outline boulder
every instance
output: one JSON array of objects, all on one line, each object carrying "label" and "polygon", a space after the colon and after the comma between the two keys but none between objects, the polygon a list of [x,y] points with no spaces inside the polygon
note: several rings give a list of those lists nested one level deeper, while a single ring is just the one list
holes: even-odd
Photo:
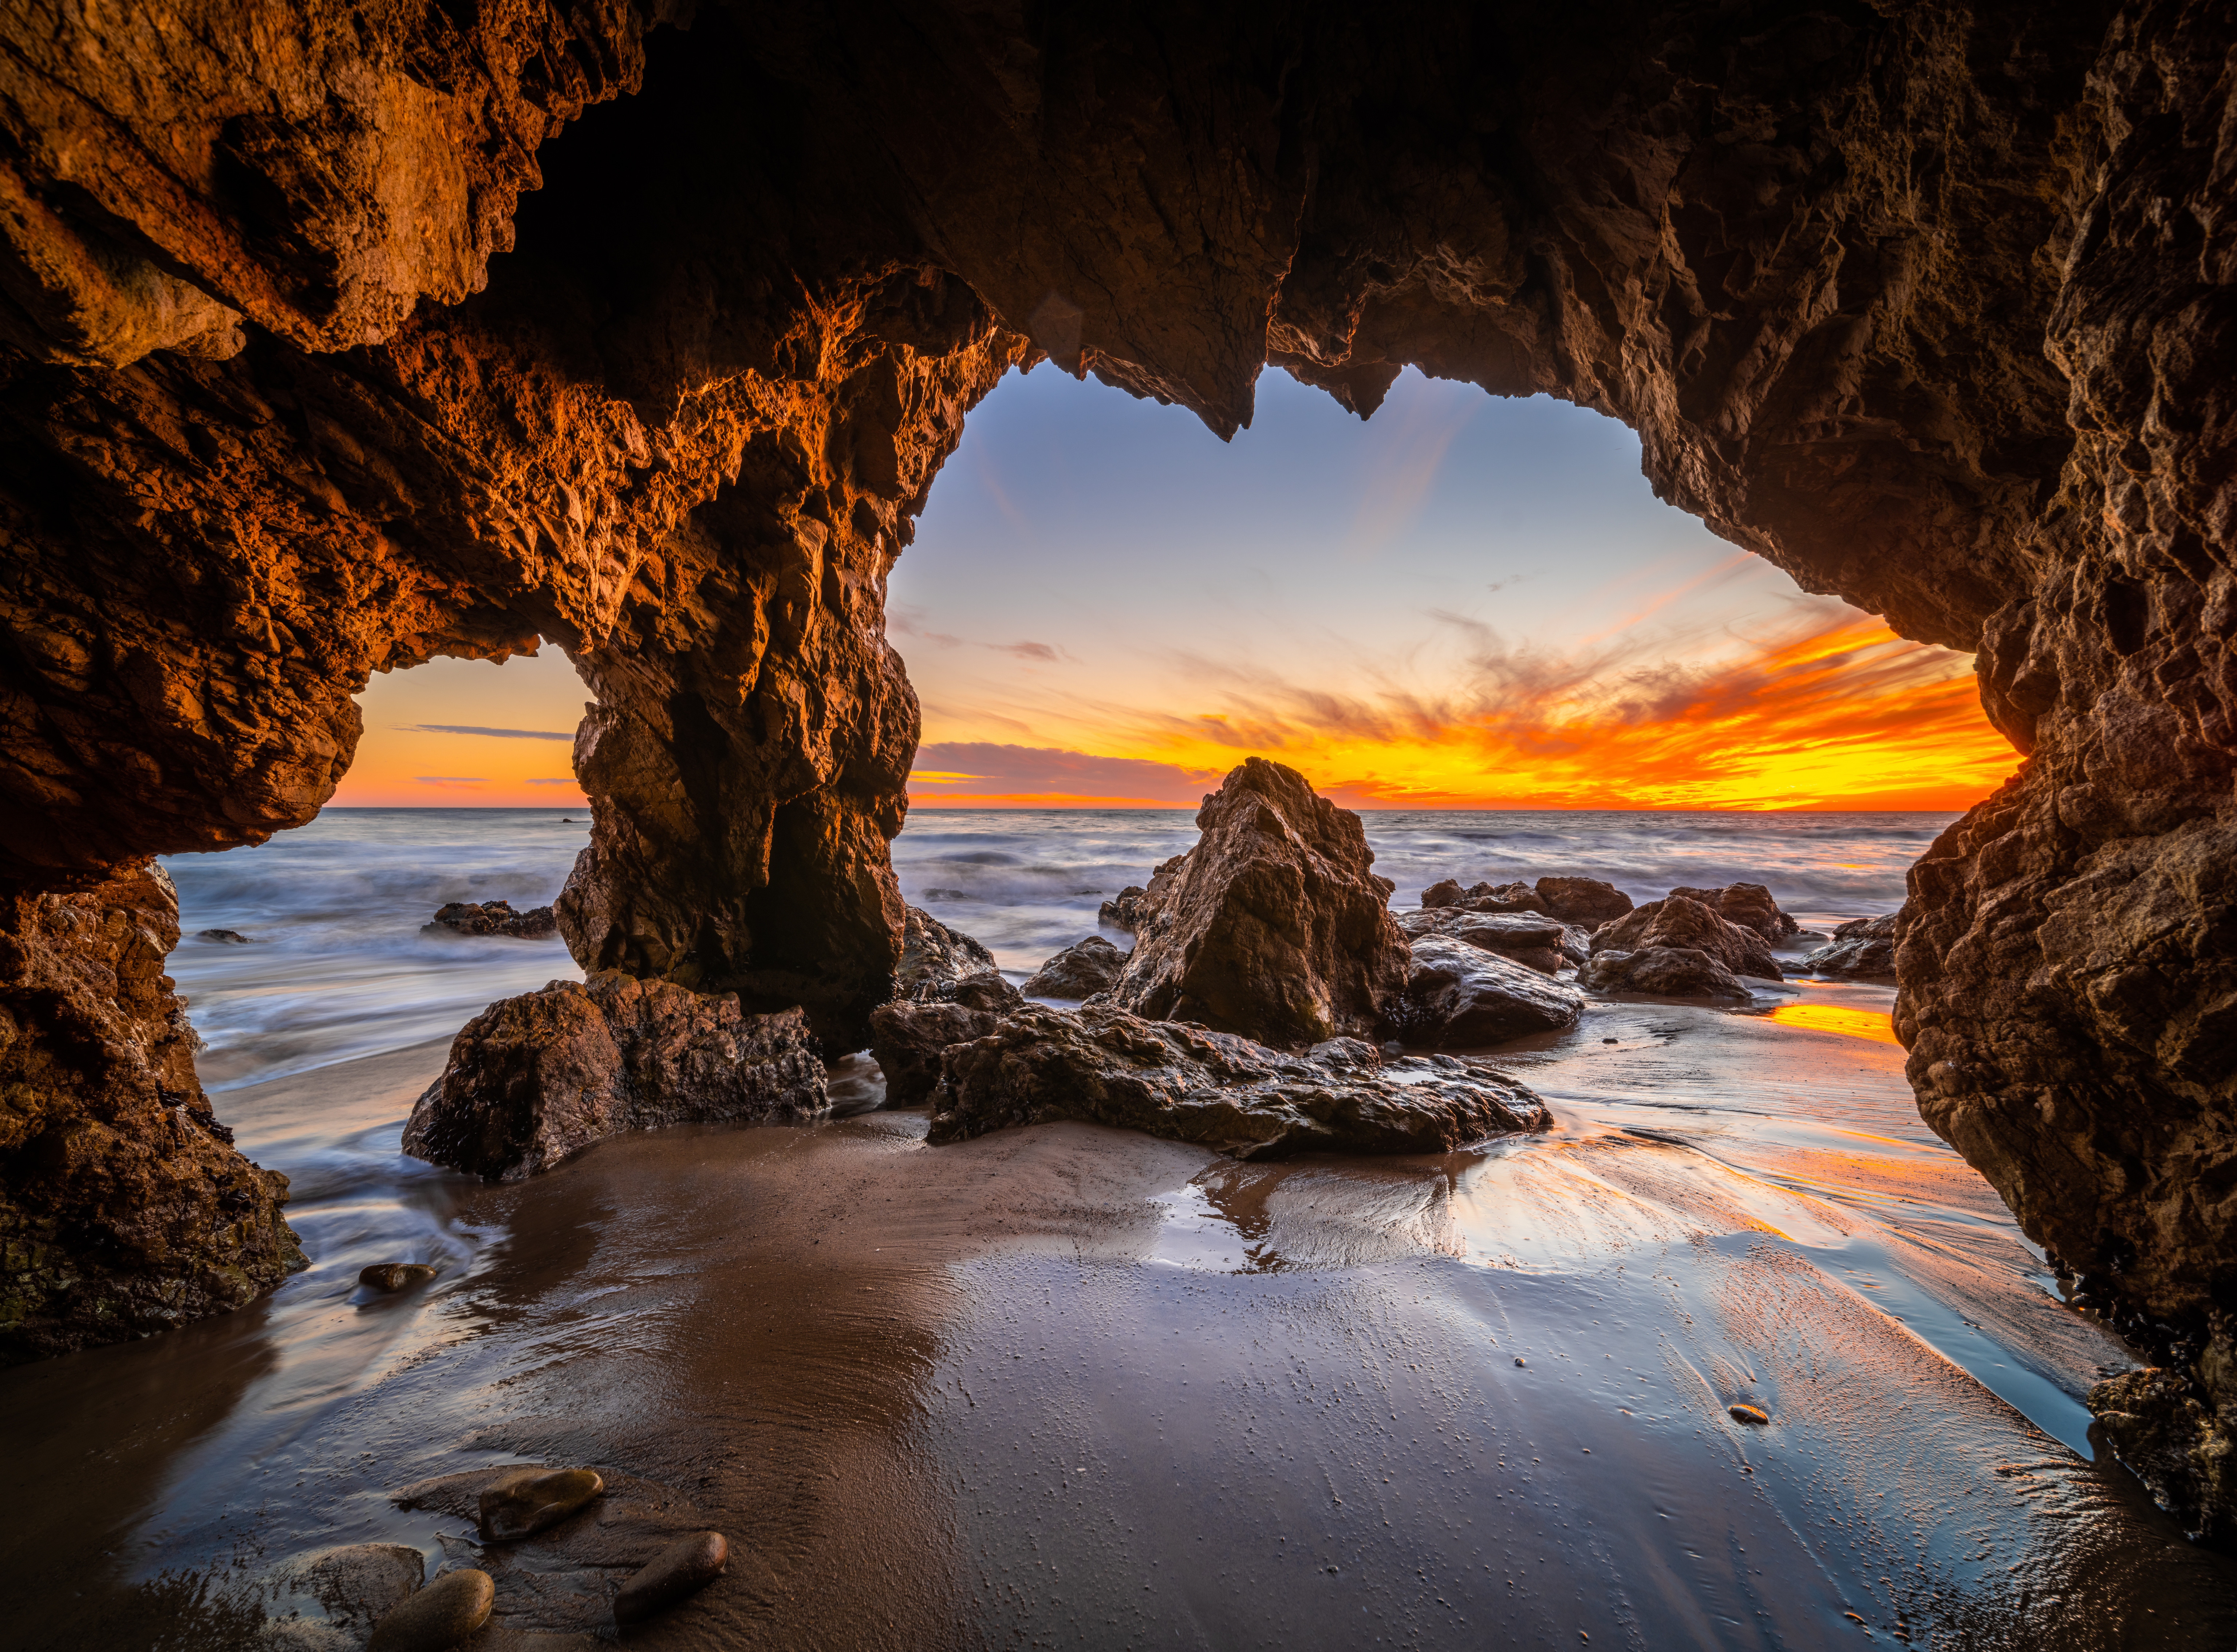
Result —
[{"label": "boulder", "polygon": [[1145,916],[1144,905],[1147,892],[1143,885],[1128,885],[1115,897],[1102,902],[1099,909],[1099,925],[1132,933],[1138,930]]},{"label": "boulder", "polygon": [[477,936],[502,935],[522,938],[545,938],[558,932],[554,909],[549,905],[517,912],[507,902],[500,899],[480,904],[449,903],[438,910],[432,922],[459,933]]},{"label": "boulder", "polygon": [[1422,891],[1419,902],[1422,910],[1429,911],[1455,906],[1463,898],[1466,892],[1456,879],[1447,878]]},{"label": "boulder", "polygon": [[1545,974],[1554,974],[1568,960],[1564,951],[1569,944],[1567,926],[1554,918],[1528,912],[1479,912],[1461,906],[1446,906],[1400,914],[1395,918],[1400,929],[1410,939],[1435,934],[1495,952]]},{"label": "boulder", "polygon": [[1696,949],[1648,945],[1635,951],[1606,951],[1595,953],[1580,973],[1580,984],[1594,991],[1623,991],[1664,997],[1716,998],[1745,1003],[1752,996],[1737,977],[1710,954]]},{"label": "boulder", "polygon": [[1428,1046],[1481,1046],[1534,1033],[1564,1030],[1574,1024],[1585,1006],[1581,994],[1510,959],[1449,936],[1429,935],[1414,943],[1409,976],[1403,997],[1392,1017],[1408,1043]]},{"label": "boulder", "polygon": [[1603,951],[1635,951],[1655,948],[1696,951],[1706,954],[1733,975],[1750,975],[1769,979],[1783,978],[1781,970],[1762,933],[1728,920],[1705,904],[1679,893],[1645,905],[1621,918],[1600,927],[1593,933],[1590,950],[1596,959]]},{"label": "boulder", "polygon": [[583,1468],[551,1471],[530,1466],[506,1475],[481,1491],[478,1502],[478,1526],[485,1542],[515,1542],[544,1530],[580,1510],[604,1491],[604,1480],[597,1471]]},{"label": "boulder", "polygon": [[992,1035],[948,1050],[928,1138],[936,1144],[958,1142],[1004,1128],[1068,1118],[1135,1129],[1201,1145],[1240,1159],[1277,1158],[1306,1151],[1377,1154],[1445,1153],[1501,1133],[1549,1128],[1551,1117],[1536,1095],[1483,1064],[1441,1056],[1382,1062],[1363,1041],[1344,1039],[1326,1054],[1290,1055],[1244,1038],[1191,1025],[1145,1019],[1108,1006],[1087,1005],[1074,1012],[1033,1005],[1003,1019]]},{"label": "boulder", "polygon": [[1081,999],[1114,988],[1132,956],[1099,936],[1092,936],[1052,956],[1020,989],[1027,997]]},{"label": "boulder", "polygon": [[1552,876],[1537,879],[1534,888],[1547,913],[1567,924],[1590,929],[1627,915],[1634,906],[1630,898],[1608,882],[1580,876]]},{"label": "boulder", "polygon": [[368,1652],[445,1652],[478,1632],[488,1621],[494,1603],[495,1585],[488,1572],[470,1569],[444,1574],[402,1601],[379,1620],[368,1642]]},{"label": "boulder", "polygon": [[1253,757],[1232,771],[1196,817],[1204,835],[1173,871],[1169,886],[1154,904],[1113,997],[1121,1007],[1152,1019],[1187,1019],[1283,1047],[1303,1048],[1336,1036],[1373,1036],[1380,1030],[1382,1004],[1399,996],[1406,977],[1406,944],[1387,908],[1392,885],[1369,871],[1374,858],[1357,816],[1317,796],[1297,771]]},{"label": "boulder", "polygon": [[940,1080],[942,1055],[949,1046],[989,1035],[1003,1015],[1025,1004],[1013,987],[1013,1004],[952,1002],[926,1004],[901,999],[879,1007],[870,1014],[870,1051],[885,1076],[888,1106],[909,1108],[927,1102]]},{"label": "boulder", "polygon": [[973,937],[952,929],[918,907],[906,907],[902,954],[895,972],[895,997],[921,1002],[948,1001],[956,984],[967,977],[998,971],[993,953]]},{"label": "boulder", "polygon": [[1831,944],[1809,952],[1801,962],[1805,970],[1814,975],[1893,981],[1896,977],[1895,955],[1901,911],[1870,918],[1855,920],[1836,926]]},{"label": "boulder", "polygon": [[643,1622],[670,1608],[715,1581],[726,1569],[729,1550],[725,1536],[717,1530],[701,1530],[672,1540],[624,1583],[613,1603],[617,1623],[625,1625]]},{"label": "boulder", "polygon": [[418,1101],[405,1131],[403,1147],[411,1155],[495,1181],[525,1179],[616,1133],[683,1122],[739,1122],[813,1116],[828,1107],[824,1067],[803,1014],[796,1007],[762,1016],[746,1012],[735,993],[700,994],[671,983],[602,971],[584,983],[553,982],[540,991],[494,1003],[458,1034],[443,1074]]},{"label": "boulder", "polygon": [[1797,922],[1777,905],[1766,886],[1759,884],[1736,883],[1715,890],[1683,887],[1672,890],[1671,897],[1694,900],[1729,921],[1754,931],[1773,944],[1802,933]]},{"label": "boulder", "polygon": [[1517,880],[1501,886],[1484,882],[1468,887],[1453,905],[1465,910],[1481,912],[1527,912],[1549,916],[1547,904],[1529,885]]}]

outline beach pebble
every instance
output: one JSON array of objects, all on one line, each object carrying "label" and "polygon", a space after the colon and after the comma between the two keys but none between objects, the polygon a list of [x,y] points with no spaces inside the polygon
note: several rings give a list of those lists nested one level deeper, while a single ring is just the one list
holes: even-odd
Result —
[{"label": "beach pebble", "polygon": [[721,1576],[728,1562],[727,1538],[716,1530],[692,1532],[667,1544],[624,1583],[613,1604],[617,1622],[627,1624],[643,1622],[683,1601]]},{"label": "beach pebble", "polygon": [[528,1468],[499,1480],[481,1493],[478,1505],[479,1526],[486,1540],[514,1541],[542,1530],[577,1511],[602,1492],[604,1482],[594,1471],[578,1469],[549,1471]]},{"label": "beach pebble", "polygon": [[465,1570],[441,1576],[386,1614],[376,1626],[368,1645],[368,1652],[443,1652],[480,1629],[491,1616],[495,1594],[493,1580],[479,1570]]},{"label": "beach pebble", "polygon": [[360,1285],[386,1293],[394,1293],[432,1280],[438,1271],[430,1265],[393,1262],[369,1266],[361,1270],[358,1279]]},{"label": "beach pebble", "polygon": [[1514,1359],[1514,1365],[1519,1368],[1526,1367],[1527,1363],[1524,1358],[1518,1356]]},{"label": "beach pebble", "polygon": [[1756,1405],[1746,1404],[1735,1404],[1728,1406],[1728,1412],[1734,1419],[1742,1423],[1758,1425],[1767,1425],[1771,1419],[1767,1412]]}]

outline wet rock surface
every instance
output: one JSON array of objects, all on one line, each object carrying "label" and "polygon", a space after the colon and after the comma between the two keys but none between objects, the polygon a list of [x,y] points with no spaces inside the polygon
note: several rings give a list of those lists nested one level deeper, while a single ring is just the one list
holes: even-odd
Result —
[{"label": "wet rock surface", "polygon": [[1595,958],[1604,952],[1664,949],[1699,952],[1733,975],[1747,975],[1772,980],[1783,979],[1781,969],[1765,938],[1758,931],[1732,923],[1706,905],[1679,893],[1645,905],[1622,918],[1594,930],[1589,944]]},{"label": "wet rock surface", "polygon": [[2122,1462],[2148,1488],[2156,1501],[2193,1539],[2237,1550],[2237,1395],[2226,1385],[2218,1397],[2213,1385],[2192,1372],[2149,1367],[2124,1373],[2092,1389],[2087,1403]]},{"label": "wet rock surface", "polygon": [[360,1285],[385,1293],[393,1293],[433,1281],[438,1269],[426,1264],[386,1263],[368,1266],[360,1272]]},{"label": "wet rock surface", "polygon": [[1774,945],[1800,933],[1799,924],[1778,906],[1766,886],[1759,884],[1736,883],[1715,890],[1680,886],[1671,891],[1669,898],[1692,900],[1705,906],[1729,922],[1752,931]]},{"label": "wet rock surface", "polygon": [[900,1000],[880,1007],[870,1017],[870,1050],[885,1077],[888,1106],[913,1107],[928,1101],[940,1078],[942,1054],[952,1045],[989,1035],[1005,1015],[1024,1005],[1024,998],[1011,989],[1013,1002],[976,1004],[962,1002],[922,1004]]},{"label": "wet rock surface", "polygon": [[1090,937],[1052,956],[1019,990],[1027,997],[1082,999],[1115,988],[1131,956],[1101,937]]},{"label": "wet rock surface", "polygon": [[421,1586],[425,1574],[425,1557],[418,1549],[391,1543],[365,1543],[333,1548],[305,1557],[281,1569],[281,1586],[289,1592],[315,1598],[331,1624],[367,1629]]},{"label": "wet rock surface", "polygon": [[1583,944],[1572,942],[1568,926],[1556,919],[1531,912],[1481,912],[1457,905],[1398,914],[1395,921],[1410,942],[1429,936],[1440,936],[1495,952],[1542,973],[1553,974],[1571,960],[1568,953]]},{"label": "wet rock surface", "polygon": [[980,1040],[950,1049],[934,1104],[931,1141],[951,1143],[1007,1128],[1071,1119],[1118,1126],[1202,1145],[1238,1159],[1280,1158],[1303,1152],[1409,1154],[1449,1152],[1500,1133],[1548,1128],[1551,1118],[1535,1095],[1485,1065],[1442,1056],[1364,1064],[1360,1041],[1349,1041],[1330,1058],[1289,1055],[1232,1035],[1134,1016],[1108,1006],[1088,1005],[1073,1013],[1029,1004]]},{"label": "wet rock surface", "polygon": [[894,997],[918,1002],[940,1002],[951,1000],[960,984],[969,979],[999,972],[994,955],[974,938],[951,928],[920,908],[909,907],[905,911],[903,949],[894,975]]},{"label": "wet rock surface", "polygon": [[1699,949],[1644,944],[1633,951],[1609,950],[1595,953],[1580,972],[1579,984],[1594,991],[1627,991],[1662,997],[1713,999],[1745,1004],[1753,997],[1744,983],[1717,958]]},{"label": "wet rock surface", "polygon": [[444,1072],[416,1104],[404,1134],[404,1150],[414,1156],[495,1181],[525,1178],[617,1133],[684,1122],[736,1122],[812,1116],[828,1104],[820,1051],[799,1010],[756,1016],[742,1010],[735,994],[709,994],[609,972],[581,984],[564,982],[492,1005],[458,1035]]},{"label": "wet rock surface", "polygon": [[1563,1030],[1575,1023],[1584,1007],[1583,995],[1533,969],[1454,937],[1430,935],[1414,941],[1407,986],[1392,1015],[1406,1043],[1429,1047],[1479,1047],[1534,1033]]},{"label": "wet rock surface", "polygon": [[594,1471],[580,1468],[563,1470],[524,1469],[505,1475],[481,1491],[476,1504],[477,1524],[484,1538],[492,1542],[516,1542],[542,1531],[580,1511],[605,1490],[604,1478]]},{"label": "wet rock surface", "polygon": [[688,1534],[670,1543],[624,1582],[613,1602],[616,1622],[624,1625],[644,1622],[676,1605],[716,1580],[728,1568],[729,1543],[722,1532],[709,1530]]},{"label": "wet rock surface", "polygon": [[377,1623],[368,1643],[368,1652],[445,1652],[466,1641],[489,1622],[496,1590],[490,1574],[475,1568],[444,1573],[393,1608]]},{"label": "wet rock surface", "polygon": [[1805,971],[1822,976],[1892,982],[1897,978],[1896,960],[1898,921],[1900,912],[1844,923],[1835,927],[1831,942],[1807,953],[1801,962]]},{"label": "wet rock surface", "polygon": [[553,908],[548,905],[516,912],[507,901],[500,899],[484,903],[450,903],[437,910],[432,923],[460,934],[480,936],[502,935],[522,938],[545,938],[557,933],[557,923]]},{"label": "wet rock surface", "polygon": [[1191,1020],[1270,1043],[1303,1048],[1334,1036],[1372,1036],[1379,1030],[1384,1003],[1396,997],[1405,980],[1406,945],[1386,906],[1391,886],[1371,872],[1373,858],[1357,817],[1317,795],[1297,771],[1254,757],[1231,771],[1196,816],[1203,837],[1184,858],[1144,928],[1112,997],[1121,1008],[1153,1019]]}]

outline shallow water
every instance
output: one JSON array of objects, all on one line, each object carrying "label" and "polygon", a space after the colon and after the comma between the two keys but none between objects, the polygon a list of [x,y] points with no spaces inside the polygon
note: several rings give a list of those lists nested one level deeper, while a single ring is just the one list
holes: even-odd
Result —
[{"label": "shallow water", "polygon": [[[439,898],[549,898],[573,846],[535,816],[516,824],[351,820],[230,895],[177,869],[188,922],[296,936],[297,951],[228,949],[228,977],[181,976],[244,1072],[283,1071],[215,1098],[251,1156],[297,1177],[294,1219],[314,1266],[251,1309],[159,1339],[0,1373],[0,1410],[19,1494],[0,1508],[1,1617],[33,1645],[249,1645],[264,1615],[318,1609],[280,1575],[287,1557],[335,1543],[387,1540],[495,1571],[509,1643],[554,1645],[595,1629],[632,1551],[663,1524],[718,1524],[737,1546],[731,1576],[641,1638],[680,1646],[1830,1645],[1854,1636],[1943,1647],[2191,1647],[2237,1639],[2237,1568],[2192,1548],[2091,1440],[2079,1395],[2128,1353],[2064,1305],[1996,1198],[1916,1117],[1878,987],[1793,981],[1745,1013],[1653,1002],[1597,1003],[1580,1027],[1495,1052],[1552,1103],[1556,1129],[1440,1158],[1240,1165],[1177,1144],[1071,1124],[927,1148],[922,1113],[868,1112],[816,1126],[673,1130],[611,1142],[529,1184],[491,1189],[400,1157],[400,1122],[443,1050],[412,1035],[440,1001],[471,1014],[476,982],[565,974],[498,947],[346,1010],[352,946],[387,973]],[[1647,839],[1583,816],[1565,853],[1526,857],[1562,816],[1369,819],[1402,897],[1435,876],[1644,867],[1621,880],[1636,896],[1752,873],[1819,922],[1888,909],[1936,818],[1646,819],[1674,858],[1654,874]],[[895,848],[905,889],[1024,969],[1092,925],[1094,902],[1187,842],[1186,818],[971,817],[921,813]],[[590,1462],[616,1486],[604,1509],[516,1551],[478,1550],[456,1507],[401,1508],[390,1494],[415,1481],[518,1461]],[[410,1257],[445,1270],[428,1291],[373,1300],[353,1284],[366,1262]],[[859,1059],[837,1075],[852,1107],[878,1100]],[[1773,1420],[1745,1427],[1725,1409],[1745,1400]]]}]

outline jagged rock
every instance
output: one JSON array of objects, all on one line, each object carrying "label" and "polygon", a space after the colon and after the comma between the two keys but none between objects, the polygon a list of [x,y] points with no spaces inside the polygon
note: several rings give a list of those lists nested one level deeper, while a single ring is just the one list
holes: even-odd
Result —
[{"label": "jagged rock", "polygon": [[1585,1006],[1581,994],[1508,959],[1449,937],[1432,935],[1414,942],[1406,992],[1394,1016],[1408,1043],[1433,1047],[1472,1047],[1493,1044],[1532,1033],[1563,1030],[1574,1024]]},{"label": "jagged rock", "polygon": [[1496,953],[1545,974],[1554,974],[1568,961],[1567,952],[1571,946],[1567,926],[1556,919],[1528,912],[1478,912],[1463,906],[1449,905],[1396,915],[1396,923],[1409,940],[1431,935],[1442,936]]},{"label": "jagged rock", "polygon": [[425,1264],[386,1263],[368,1266],[361,1270],[359,1277],[360,1285],[384,1293],[394,1293],[432,1280],[437,1275],[437,1268]]},{"label": "jagged rock", "polygon": [[1596,960],[1602,952],[1664,949],[1701,951],[1732,974],[1783,979],[1780,967],[1760,933],[1726,920],[1709,907],[1681,894],[1643,905],[1624,918],[1598,928],[1591,938],[1591,952]]},{"label": "jagged rock", "polygon": [[1777,905],[1767,887],[1759,884],[1735,883],[1716,890],[1681,887],[1672,890],[1671,898],[1691,899],[1709,908],[1728,921],[1752,930],[1773,944],[1802,933],[1797,922]]},{"label": "jagged rock", "polygon": [[1896,951],[1900,912],[1865,919],[1852,920],[1836,926],[1831,944],[1811,951],[1802,959],[1802,968],[1814,975],[1892,981],[1896,977]]},{"label": "jagged rock", "polygon": [[1243,1160],[1276,1158],[1307,1151],[1380,1154],[1448,1152],[1503,1132],[1548,1128],[1551,1117],[1534,1093],[1485,1066],[1446,1057],[1415,1058],[1364,1067],[1348,1040],[1336,1061],[1288,1055],[1240,1037],[1095,1005],[1068,1012],[1031,1004],[1001,1021],[994,1033],[948,1050],[929,1136],[934,1143],[954,1142],[1005,1128],[1071,1118],[1132,1129],[1198,1144]]},{"label": "jagged rock", "polygon": [[1466,892],[1456,879],[1448,878],[1430,885],[1422,891],[1419,898],[1420,906],[1424,912],[1455,906]]},{"label": "jagged rock", "polygon": [[804,1017],[797,1009],[756,1016],[742,1010],[736,994],[703,994],[607,971],[582,983],[554,982],[538,991],[500,1001],[471,1021],[454,1040],[445,1070],[416,1103],[403,1137],[406,1154],[493,1181],[525,1179],[614,1134],[683,1122],[742,1122],[812,1116],[828,1107],[824,1067]]},{"label": "jagged rock", "polygon": [[[2120,1458],[2192,1538],[2226,1546],[2237,1540],[2237,1391],[2217,1407],[2211,1389],[2176,1371],[2151,1367],[2125,1373],[2093,1387],[2086,1400]],[[2227,1342],[2222,1342],[2219,1358],[2228,1366]]]},{"label": "jagged rock", "polygon": [[1303,1047],[1334,1036],[1372,1035],[1378,1030],[1383,1001],[1396,997],[1405,980],[1406,945],[1387,908],[1390,884],[1369,872],[1373,859],[1357,816],[1320,798],[1297,771],[1253,757],[1230,773],[1196,817],[1203,836],[1180,863],[1144,929],[1112,997],[1120,1006],[1151,1018],[1191,1020],[1275,1044]]},{"label": "jagged rock", "polygon": [[459,933],[478,936],[498,934],[523,938],[544,938],[558,932],[553,908],[549,905],[517,912],[502,898],[479,904],[450,903],[438,910],[431,922]]},{"label": "jagged rock", "polygon": [[288,1181],[246,1161],[213,1113],[195,1072],[195,1037],[162,961],[179,938],[176,894],[166,875],[151,863],[73,892],[40,894],[0,889],[0,1365],[150,1334],[243,1304],[307,1263],[282,1215]]},{"label": "jagged rock", "polygon": [[1053,955],[1020,988],[1024,996],[1079,999],[1115,988],[1131,956],[1099,936],[1090,937]]},{"label": "jagged rock", "polygon": [[448,1652],[487,1623],[494,1604],[495,1585],[488,1572],[468,1569],[445,1573],[401,1602],[379,1621],[368,1643],[367,1652]]},{"label": "jagged rock", "polygon": [[482,1491],[478,1500],[478,1526],[485,1542],[515,1542],[540,1532],[579,1511],[604,1492],[603,1477],[589,1469],[551,1470],[527,1467],[503,1478]]},{"label": "jagged rock", "polygon": [[1733,973],[1711,954],[1697,949],[1644,944],[1633,951],[1610,950],[1595,952],[1579,974],[1580,984],[1594,991],[1623,991],[1664,997],[1711,998],[1747,1003],[1752,995]]},{"label": "jagged rock", "polygon": [[1547,912],[1565,924],[1591,929],[1603,923],[1619,919],[1633,910],[1633,904],[1627,895],[1605,881],[1578,876],[1548,876],[1537,879],[1534,887]]},{"label": "jagged rock", "polygon": [[1102,902],[1099,909],[1098,920],[1099,925],[1132,933],[1138,930],[1145,916],[1143,905],[1147,892],[1145,886],[1130,885],[1122,889],[1117,896]]},{"label": "jagged rock", "polygon": [[989,950],[973,938],[948,927],[922,910],[912,906],[906,909],[903,950],[894,978],[896,997],[917,1002],[944,1002],[951,1000],[957,984],[968,978],[998,972],[997,962]]},{"label": "jagged rock", "polygon": [[688,1534],[670,1543],[624,1583],[614,1601],[616,1622],[626,1625],[646,1621],[696,1593],[720,1576],[727,1567],[729,1544],[720,1531],[706,1530]]},{"label": "jagged rock", "polygon": [[928,1099],[940,1079],[941,1056],[949,1046],[987,1036],[1004,1015],[1024,1005],[1023,997],[998,976],[976,977],[967,986],[990,979],[1007,989],[1008,1002],[989,991],[984,997],[928,1004],[898,999],[871,1012],[869,1049],[885,1076],[888,1105],[895,1108],[918,1106]]}]

